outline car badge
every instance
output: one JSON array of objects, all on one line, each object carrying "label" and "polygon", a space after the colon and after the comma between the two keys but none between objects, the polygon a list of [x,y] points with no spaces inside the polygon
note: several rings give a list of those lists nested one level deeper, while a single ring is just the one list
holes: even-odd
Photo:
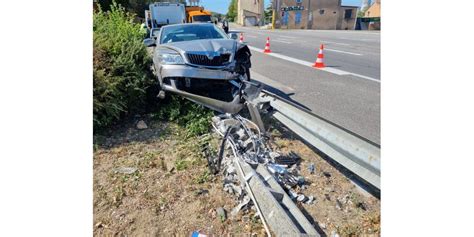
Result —
[{"label": "car badge", "polygon": [[210,60],[211,60],[215,59],[213,58],[220,55],[219,54],[218,52],[210,52],[207,54],[207,58]]}]

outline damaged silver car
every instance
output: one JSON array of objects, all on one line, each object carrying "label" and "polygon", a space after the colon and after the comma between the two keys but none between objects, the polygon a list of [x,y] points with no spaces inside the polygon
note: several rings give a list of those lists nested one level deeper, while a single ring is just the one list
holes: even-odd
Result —
[{"label": "damaged silver car", "polygon": [[155,47],[153,51],[153,68],[161,86],[160,97],[164,97],[165,92],[172,92],[217,111],[228,113],[236,113],[242,109],[245,97],[254,97],[260,87],[250,82],[251,53],[247,46],[232,39],[219,28],[210,23],[193,23],[191,24],[178,24],[163,26],[155,39],[145,39],[144,44],[149,47]]}]

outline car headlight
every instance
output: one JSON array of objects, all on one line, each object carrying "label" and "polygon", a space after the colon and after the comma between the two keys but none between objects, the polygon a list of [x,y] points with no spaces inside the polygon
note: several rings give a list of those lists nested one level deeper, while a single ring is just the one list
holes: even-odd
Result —
[{"label": "car headlight", "polygon": [[184,60],[183,59],[180,54],[174,51],[170,50],[161,50],[159,51],[158,52],[157,57],[160,63],[163,64],[185,64]]}]

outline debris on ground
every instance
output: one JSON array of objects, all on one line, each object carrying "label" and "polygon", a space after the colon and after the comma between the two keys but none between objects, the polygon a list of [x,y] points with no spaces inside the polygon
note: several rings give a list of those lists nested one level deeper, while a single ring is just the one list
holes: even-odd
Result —
[{"label": "debris on ground", "polygon": [[202,233],[199,232],[201,231],[194,231],[191,236],[192,237],[206,237],[208,236]]},{"label": "debris on ground", "polygon": [[147,129],[148,127],[146,123],[142,120],[140,120],[137,124],[137,129],[144,130],[142,129]]},{"label": "debris on ground", "polygon": [[292,151],[285,155],[273,150],[268,144],[269,140],[259,129],[257,125],[251,121],[239,115],[222,114],[212,118],[214,131],[222,137],[222,140],[218,157],[210,157],[208,164],[212,166],[211,170],[218,172],[222,170],[224,178],[223,191],[236,195],[238,203],[231,212],[231,216],[236,216],[240,210],[246,207],[253,207],[243,185],[238,180],[233,161],[235,159],[242,159],[249,164],[263,164],[295,202],[309,204],[313,203],[314,197],[309,198],[302,193],[306,186],[305,178],[299,173],[301,158],[297,153]]},{"label": "debris on ground", "polygon": [[196,195],[208,195],[209,193],[209,191],[205,189],[198,189],[200,190],[196,191]]},{"label": "debris on ground", "polygon": [[310,174],[314,174],[315,172],[315,167],[314,163],[311,163],[308,168],[308,169],[310,173]]},{"label": "debris on ground", "polygon": [[222,222],[224,222],[225,221],[227,217],[225,209],[221,207],[217,208],[216,211],[217,215]]},{"label": "debris on ground", "polygon": [[[184,129],[175,124],[147,119],[147,129],[139,130],[135,121],[115,127],[108,135],[94,135],[94,236],[189,236],[195,231],[203,235],[212,236],[243,235],[266,235],[262,222],[244,185],[240,183],[236,170],[228,156],[233,156],[230,146],[226,148],[221,160],[219,172],[210,172],[212,167],[217,166],[222,137],[213,133],[205,136],[186,138]],[[296,184],[286,192],[296,201],[304,195],[306,201],[297,206],[315,221],[315,225],[328,237],[333,233],[342,236],[380,236],[380,200],[374,197],[362,195],[352,182],[327,161],[321,157],[284,127],[274,121],[265,122],[269,129],[270,138],[257,136],[253,139],[267,143],[269,153],[262,156],[274,169],[274,176],[280,177],[287,186]],[[222,221],[217,213],[218,208],[224,208],[226,220]],[[253,148],[253,142],[239,142],[239,146]],[[250,155],[247,160],[261,164],[262,160]],[[314,164],[314,174],[309,167]],[[341,209],[336,209],[339,201]],[[240,135],[232,133],[227,136]],[[205,144],[206,151],[201,147]],[[297,155],[290,155],[291,151]]]}]

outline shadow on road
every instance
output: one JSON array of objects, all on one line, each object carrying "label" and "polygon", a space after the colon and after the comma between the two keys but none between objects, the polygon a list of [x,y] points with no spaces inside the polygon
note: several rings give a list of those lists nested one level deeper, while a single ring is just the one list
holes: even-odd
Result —
[{"label": "shadow on road", "polygon": [[313,111],[304,105],[294,100],[289,96],[292,96],[296,94],[294,93],[287,93],[279,89],[269,85],[257,80],[251,79],[251,81],[256,82],[262,85],[264,90],[266,90],[281,97],[286,100],[296,105],[309,111]]}]

